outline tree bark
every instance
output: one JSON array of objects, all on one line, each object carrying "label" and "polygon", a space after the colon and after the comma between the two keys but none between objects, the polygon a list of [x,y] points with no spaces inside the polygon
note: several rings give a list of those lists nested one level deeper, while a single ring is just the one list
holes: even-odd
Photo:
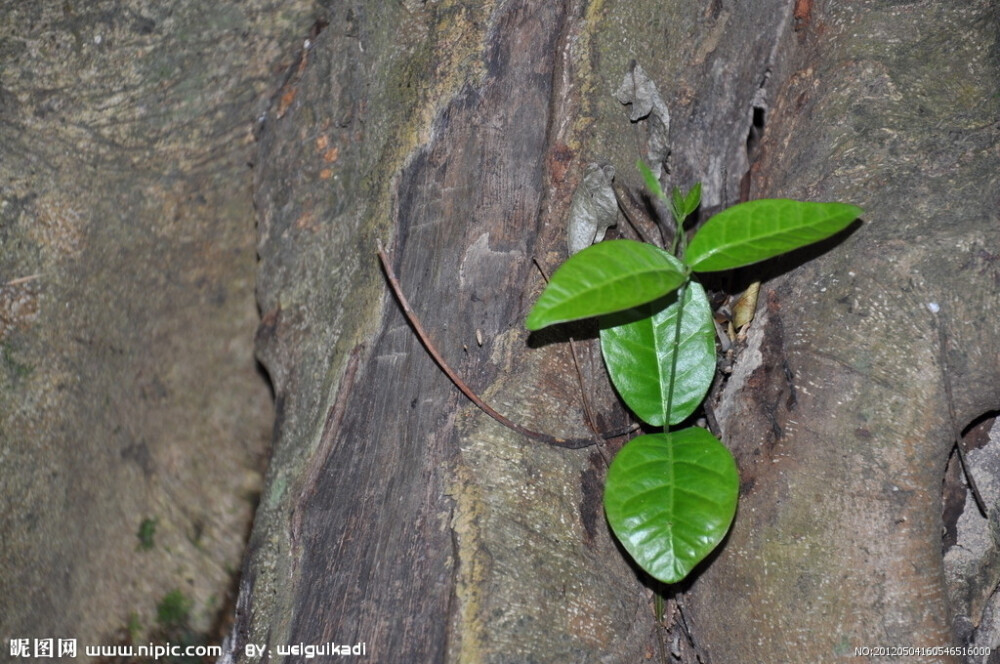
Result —
[{"label": "tree bark", "polygon": [[[835,245],[784,264],[795,268],[765,284],[748,347],[720,402],[720,426],[740,461],[743,491],[739,513],[723,552],[697,581],[691,595],[693,620],[712,661],[823,661],[868,646],[944,647],[954,642],[949,614],[968,614],[968,606],[949,606],[942,566],[941,485],[955,433],[947,402],[952,398],[959,428],[1000,404],[1000,352],[992,324],[998,308],[997,226],[997,61],[985,54],[997,35],[996,9],[987,3],[883,3],[817,5],[798,23],[797,38],[772,79],[774,93],[751,194],[851,201],[865,208],[862,225]],[[925,653],[914,661],[951,661],[942,654]]]},{"label": "tree bark", "polygon": [[178,0],[151,3],[126,0],[0,3],[0,394],[0,631],[6,656],[10,639],[76,639],[80,661],[87,661],[85,646],[110,645],[132,638],[143,644],[157,625],[157,604],[177,590],[191,610],[183,628],[203,639],[213,631],[233,585],[261,483],[272,418],[271,397],[253,356],[252,335],[258,323],[254,300],[254,234],[248,161],[253,152],[252,121],[266,106],[281,59],[309,26],[309,2],[284,3],[281,15],[267,1],[194,3]]},{"label": "tree bark", "polygon": [[[424,352],[387,289],[374,254],[376,236],[390,243],[402,284],[448,361],[499,408],[529,425],[555,433],[583,434],[579,393],[565,349],[528,350],[521,320],[543,281],[532,262],[540,237],[561,238],[545,208],[565,209],[567,192],[550,186],[551,107],[564,101],[553,73],[574,20],[565,7],[547,2],[436,8],[413,5],[369,9],[357,4],[337,10],[283,93],[297,101],[272,115],[262,144],[257,199],[261,214],[261,305],[266,322],[260,355],[275,377],[280,423],[270,484],[252,540],[237,647],[244,643],[362,643],[383,661],[468,661],[535,656],[547,650],[555,660],[589,660],[602,651],[631,662],[647,647],[653,620],[632,571],[618,554],[603,525],[597,477],[604,472],[597,452],[551,449],[504,429],[467,404]],[[606,408],[613,398],[606,386],[591,399]],[[605,427],[621,423],[621,412],[600,419]],[[294,367],[319,365],[323,370],[299,375]],[[600,367],[588,357],[588,376]]]},{"label": "tree bark", "polygon": [[[254,662],[244,646],[363,642],[374,661],[631,661],[669,655],[643,578],[628,565],[608,532],[599,501],[606,460],[599,451],[549,448],[503,428],[467,403],[426,355],[386,287],[373,251],[377,237],[390,247],[401,284],[445,358],[495,407],[527,426],[554,434],[586,436],[580,393],[562,332],[526,336],[521,321],[543,284],[532,259],[551,271],[565,256],[565,214],[587,164],[608,161],[633,185],[632,163],[647,154],[648,122],[629,123],[628,110],[612,96],[635,57],[656,83],[673,116],[669,184],[704,183],[704,213],[735,203],[753,156],[751,194],[854,202],[865,207],[864,224],[842,238],[742,278],[769,277],[749,341],[717,406],[725,440],[739,457],[745,494],[733,531],[722,551],[681,597],[690,643],[680,650],[690,661],[820,661],[870,645],[947,645],[951,639],[940,552],[940,487],[951,442],[943,376],[949,377],[960,423],[996,405],[997,350],[988,323],[996,306],[991,205],[995,203],[995,63],[982,48],[995,21],[988,5],[929,6],[923,3],[713,2],[693,13],[688,3],[522,2],[338,4],[292,68],[264,123],[254,186],[260,233],[259,304],[264,317],[257,349],[274,382],[278,405],[275,448],[242,579],[232,654]],[[625,421],[590,341],[581,371],[600,430],[612,430]],[[962,61],[973,69],[956,107],[934,85]],[[945,48],[952,29],[968,35],[969,52]],[[947,372],[942,370],[938,328],[946,329]]]}]

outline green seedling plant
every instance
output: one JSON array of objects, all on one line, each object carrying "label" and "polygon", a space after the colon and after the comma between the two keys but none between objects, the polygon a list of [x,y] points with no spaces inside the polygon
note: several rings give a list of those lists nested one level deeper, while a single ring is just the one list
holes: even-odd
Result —
[{"label": "green seedling plant", "polygon": [[526,326],[532,331],[563,322],[596,317],[599,323],[601,349],[611,380],[621,398],[640,420],[664,431],[641,435],[629,441],[616,455],[607,473],[603,502],[608,522],[619,541],[641,568],[663,583],[676,583],[688,575],[722,540],[735,517],[740,477],[733,456],[712,432],[698,426],[671,429],[689,418],[703,402],[716,372],[715,330],[712,310],[705,291],[693,275],[734,269],[762,261],[829,237],[845,228],[863,212],[855,205],[772,199],[740,203],[708,219],[686,243],[685,223],[700,204],[700,184],[683,194],[675,188],[668,199],[650,170],[639,163],[648,190],[670,207],[675,229],[671,250],[623,238],[595,244],[570,257],[554,274],[527,317]]}]

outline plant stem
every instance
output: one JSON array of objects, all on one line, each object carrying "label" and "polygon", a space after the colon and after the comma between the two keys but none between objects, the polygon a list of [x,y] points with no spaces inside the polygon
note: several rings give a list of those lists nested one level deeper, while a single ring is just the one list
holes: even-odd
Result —
[{"label": "plant stem", "polygon": [[679,217],[671,204],[671,213],[674,218],[674,222],[676,230],[672,243],[671,252],[677,258],[681,259],[686,246],[686,237],[684,229],[684,225],[687,218],[687,214]]},{"label": "plant stem", "polygon": [[[677,362],[679,350],[685,294],[686,295],[688,280],[676,290],[677,298],[677,314],[671,359],[670,376],[666,407],[664,430],[668,433],[670,426],[670,420],[672,411]],[[675,227],[675,231],[671,248],[671,252],[675,257],[680,258],[686,244],[684,240],[684,224],[687,215],[679,215],[672,203],[670,208]]]},{"label": "plant stem", "polygon": [[677,312],[674,337],[672,343],[672,348],[669,379],[669,386],[667,396],[664,427],[664,431],[668,433],[671,423],[671,419],[677,364],[682,326],[682,322],[684,307],[684,300],[687,290],[688,282],[684,282],[676,291],[677,297]]}]

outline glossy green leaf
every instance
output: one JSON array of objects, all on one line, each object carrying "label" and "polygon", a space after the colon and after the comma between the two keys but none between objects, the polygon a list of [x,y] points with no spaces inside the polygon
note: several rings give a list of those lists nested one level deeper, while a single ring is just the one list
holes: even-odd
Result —
[{"label": "glossy green leaf", "polygon": [[803,202],[784,199],[770,199],[747,202],[729,208],[709,219],[697,232],[688,245],[684,260],[693,270],[702,272],[725,270],[752,264],[821,240],[843,229],[861,214],[862,210],[856,206],[839,203],[821,203]]},{"label": "glossy green leaf", "polygon": [[602,351],[611,379],[623,400],[640,419],[654,426],[665,426],[672,369],[676,369],[670,406],[669,424],[675,424],[687,418],[701,403],[713,379],[716,365],[715,336],[711,307],[704,290],[697,282],[690,282],[684,289],[684,305],[681,314],[681,332],[677,336],[677,316],[680,309],[675,295],[668,307],[661,301],[619,314],[602,318],[600,334]]},{"label": "glossy green leaf", "polygon": [[679,260],[655,246],[630,240],[614,240],[593,245],[572,256],[557,270],[527,317],[526,325],[529,330],[536,330],[548,325],[621,311],[649,302],[673,291],[687,279],[686,269]]},{"label": "glossy green leaf", "polygon": [[699,428],[689,428],[677,432],[639,436],[631,441],[619,452],[609,469],[605,488],[604,503],[608,521],[618,539],[638,564],[653,577],[665,583],[674,583],[681,580],[719,544],[729,528],[735,513],[738,498],[739,476],[732,455],[709,431]]}]

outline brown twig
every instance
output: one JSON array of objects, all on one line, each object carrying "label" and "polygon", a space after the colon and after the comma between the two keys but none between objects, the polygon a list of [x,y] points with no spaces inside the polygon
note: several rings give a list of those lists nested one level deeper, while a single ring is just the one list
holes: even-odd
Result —
[{"label": "brown twig", "polygon": [[10,280],[3,284],[5,286],[11,286],[23,284],[39,278],[42,276],[40,272],[36,274],[30,275]]},{"label": "brown twig", "polygon": [[381,242],[377,240],[377,254],[392,290],[405,316],[413,328],[424,347],[441,369],[459,390],[480,409],[502,425],[522,435],[551,445],[571,449],[579,449],[598,444],[601,441],[597,438],[581,438],[565,439],[534,431],[512,421],[498,412],[482,400],[450,367],[439,353],[427,334],[403,293],[390,261],[383,248]]},{"label": "brown twig", "polygon": [[[581,396],[585,419],[588,427],[592,431],[597,433],[595,422],[589,402],[581,371],[575,341],[570,335],[569,340],[569,346],[576,373],[578,378],[578,382],[581,392]],[[533,262],[544,280],[548,285],[549,280],[548,276],[543,268],[537,259],[533,258]]]},{"label": "brown twig", "polygon": [[[629,434],[638,429],[638,425],[632,425],[621,431],[606,435],[602,435],[597,429],[596,422],[591,410],[576,349],[575,340],[570,336],[568,341],[580,389],[585,419],[589,429],[602,437],[606,441]],[[606,467],[610,466],[611,460],[604,446],[598,445],[598,450],[605,463]],[[533,257],[533,261],[547,285],[549,281],[548,275],[537,259]]]},{"label": "brown twig", "polygon": [[952,434],[956,451],[970,490],[978,509],[983,517],[988,517],[987,507],[972,474],[966,458],[966,452],[963,439],[958,424],[955,409],[947,359],[947,335],[942,318],[943,314],[935,312],[939,341],[939,350],[943,382]]}]

